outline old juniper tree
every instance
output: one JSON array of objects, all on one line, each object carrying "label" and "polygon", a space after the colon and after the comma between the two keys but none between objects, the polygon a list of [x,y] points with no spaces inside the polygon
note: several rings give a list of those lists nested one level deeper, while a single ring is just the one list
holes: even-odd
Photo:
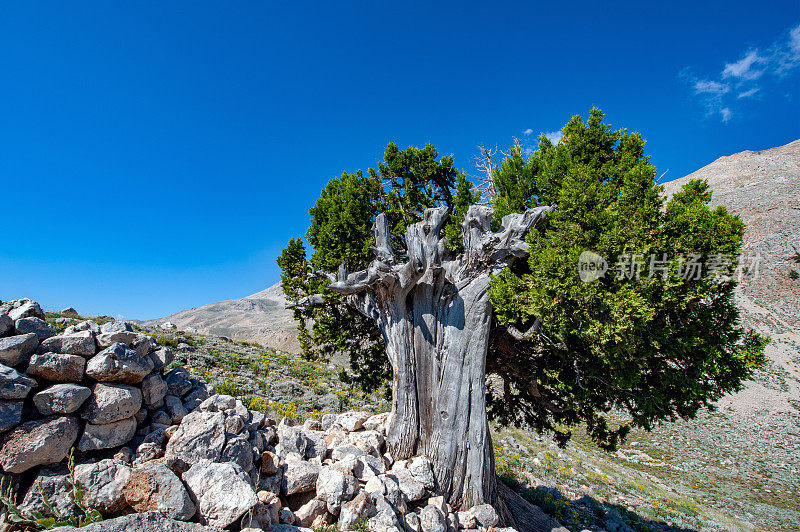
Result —
[{"label": "old juniper tree", "polygon": [[[484,206],[450,156],[440,158],[432,146],[402,150],[390,143],[378,168],[330,180],[312,210],[307,238],[314,251],[308,258],[301,240],[294,238],[279,259],[286,296],[294,302],[306,356],[321,359],[342,351],[350,356],[355,377],[364,386],[378,386],[387,375],[391,379],[392,413],[387,442],[395,459],[425,454],[434,462],[437,489],[456,507],[488,502],[500,506],[487,418],[553,432],[562,443],[569,438],[568,426],[582,422],[598,444],[612,449],[632,426],[648,428],[660,420],[689,417],[727,392],[737,389],[762,359],[763,340],[741,328],[733,298],[735,262],[720,267],[714,257],[738,254],[743,230],[742,222],[723,208],[710,209],[707,185],[695,181],[664,205],[640,136],[605,126],[601,111],[593,109],[587,121],[575,116],[563,129],[563,139],[555,145],[542,136],[537,150],[528,156],[518,142],[492,172],[495,195]],[[607,259],[613,268],[603,277],[586,283],[578,275],[579,256],[586,250]],[[686,256],[705,268],[715,259],[715,275],[686,276]],[[616,258],[630,256],[636,267],[619,276],[613,269]],[[628,417],[611,423],[609,412],[625,412]],[[659,256],[657,266],[638,257]]]}]

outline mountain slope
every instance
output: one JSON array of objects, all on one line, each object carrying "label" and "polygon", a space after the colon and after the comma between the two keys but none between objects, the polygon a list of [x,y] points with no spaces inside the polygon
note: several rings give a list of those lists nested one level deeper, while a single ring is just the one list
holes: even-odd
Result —
[{"label": "mountain slope", "polygon": [[747,151],[723,157],[687,176],[664,184],[666,195],[671,196],[690,179],[707,179],[713,192],[712,205],[724,205],[729,210],[740,215],[747,227],[744,238],[743,256],[758,255],[762,258],[758,278],[743,280],[743,293],[755,303],[768,309],[794,329],[800,328],[800,281],[790,278],[790,270],[800,271],[800,265],[791,259],[800,249],[800,139],[783,146],[761,151]]},{"label": "mountain slope", "polygon": [[144,322],[148,325],[159,325],[165,322],[171,322],[181,329],[194,328],[198,333],[225,336],[241,341],[257,342],[263,345],[294,353],[300,352],[296,331],[297,324],[293,319],[292,312],[285,309],[286,300],[279,283],[257,293],[240,299],[235,299],[208,304],[200,307],[184,310],[163,318]]}]

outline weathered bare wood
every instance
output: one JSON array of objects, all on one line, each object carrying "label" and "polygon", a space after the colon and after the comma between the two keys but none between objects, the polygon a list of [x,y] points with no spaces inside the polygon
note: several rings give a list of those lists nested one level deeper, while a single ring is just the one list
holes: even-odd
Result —
[{"label": "weathered bare wood", "polygon": [[456,257],[446,247],[443,229],[449,213],[444,207],[426,209],[420,222],[408,226],[405,237],[408,261],[397,265],[390,243],[388,223],[384,215],[378,215],[374,227],[374,259],[365,270],[350,273],[344,264],[329,289],[342,295],[363,314],[375,320],[382,334],[393,370],[392,414],[386,441],[395,460],[423,454],[433,461],[438,490],[455,507],[467,507],[483,503],[496,504],[504,515],[508,515],[499,498],[485,401],[486,359],[492,312],[488,291],[491,275],[527,253],[526,234],[543,220],[550,207],[542,207],[504,217],[499,232],[491,231],[492,208],[475,204],[468,209],[463,224],[464,252]]}]

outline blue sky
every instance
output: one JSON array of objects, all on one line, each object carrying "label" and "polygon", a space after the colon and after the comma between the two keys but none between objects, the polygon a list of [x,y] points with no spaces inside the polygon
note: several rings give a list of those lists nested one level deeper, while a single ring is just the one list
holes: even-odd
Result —
[{"label": "blue sky", "polygon": [[610,123],[641,132],[648,140],[648,154],[667,179],[679,178],[725,154],[782,145],[800,137],[800,1],[759,4],[729,2],[580,2],[560,3],[444,2],[15,2],[4,5],[0,25],[0,171],[3,220],[0,241],[0,299],[32,297],[51,309],[72,305],[85,314],[100,313],[146,319],[219,300],[246,296],[279,280],[275,258],[290,237],[305,234],[309,209],[326,181],[342,172],[373,166],[390,140],[403,147],[432,141],[442,153],[453,153],[459,166],[473,174],[472,159],[479,144],[507,146],[514,136],[532,139],[540,132],[556,132],[573,114],[586,114],[593,104],[603,108]]}]

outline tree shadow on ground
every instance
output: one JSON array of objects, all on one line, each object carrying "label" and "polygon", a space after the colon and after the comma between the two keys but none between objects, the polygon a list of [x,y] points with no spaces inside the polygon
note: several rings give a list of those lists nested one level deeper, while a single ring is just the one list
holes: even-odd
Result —
[{"label": "tree shadow on ground", "polygon": [[661,520],[655,520],[632,511],[621,505],[599,500],[587,494],[575,501],[564,496],[559,489],[544,486],[528,487],[515,480],[501,475],[500,480],[515,491],[528,502],[537,506],[571,530],[611,531],[616,532],[698,532],[696,528],[673,526]]}]

